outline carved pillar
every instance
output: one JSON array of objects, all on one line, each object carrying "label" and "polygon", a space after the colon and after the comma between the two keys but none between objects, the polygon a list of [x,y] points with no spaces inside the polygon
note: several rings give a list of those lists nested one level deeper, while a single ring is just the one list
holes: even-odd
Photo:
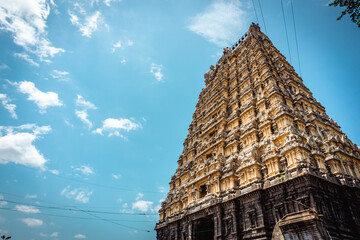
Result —
[{"label": "carved pillar", "polygon": [[218,190],[220,194],[221,191],[221,178],[219,175],[218,180]]},{"label": "carved pillar", "polygon": [[310,208],[315,209],[316,209],[316,206],[312,192],[313,191],[309,191],[308,193],[310,200]]},{"label": "carved pillar", "polygon": [[232,229],[233,231],[232,233],[235,238],[237,238],[238,233],[238,229],[237,224],[238,223],[236,215],[236,212],[235,205],[231,213],[233,225]]},{"label": "carved pillar", "polygon": [[193,235],[193,224],[190,220],[188,228],[188,239],[190,240],[194,240]]},{"label": "carved pillar", "polygon": [[214,224],[214,239],[217,239],[218,233],[219,232],[218,225],[219,225],[218,220],[217,214],[214,214],[213,218]]},{"label": "carved pillar", "polygon": [[181,234],[180,232],[181,230],[179,223],[178,221],[175,229],[175,234],[174,232],[175,236],[175,240],[180,240]]},{"label": "carved pillar", "polygon": [[214,240],[221,240],[222,238],[223,233],[222,228],[223,228],[222,223],[222,218],[221,207],[222,206],[218,205],[215,210],[214,217]]},{"label": "carved pillar", "polygon": [[179,232],[180,238],[178,239],[182,240],[186,240],[186,225],[185,227],[183,222],[182,225],[181,225],[179,230],[181,230]]}]

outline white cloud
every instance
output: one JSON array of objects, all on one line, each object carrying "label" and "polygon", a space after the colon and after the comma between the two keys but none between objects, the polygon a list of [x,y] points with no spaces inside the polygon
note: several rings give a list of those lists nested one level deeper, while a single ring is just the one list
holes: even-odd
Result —
[{"label": "white cloud", "polygon": [[46,163],[46,159],[43,156],[33,144],[35,140],[39,139],[40,135],[46,134],[51,130],[51,126],[44,126],[40,127],[34,124],[28,124],[17,127],[10,127],[0,126],[0,164],[14,163],[44,169],[44,164]]},{"label": "white cloud", "polygon": [[0,30],[10,32],[13,38],[14,43],[24,48],[26,51],[39,57],[40,61],[48,61],[47,57],[53,57],[57,54],[65,51],[64,49],[53,47],[47,38],[46,23],[47,18],[50,12],[50,6],[46,0],[35,0],[31,1],[25,0],[2,0],[0,3]]},{"label": "white cloud", "polygon": [[24,94],[28,94],[28,98],[27,99],[31,101],[34,101],[39,108],[41,113],[44,113],[48,107],[59,106],[63,106],[63,103],[59,100],[58,95],[57,93],[49,91],[47,92],[43,92],[36,88],[35,84],[33,82],[27,81],[21,81],[23,82],[15,83],[11,83],[16,86],[17,86],[19,92],[23,93]]},{"label": "white cloud", "polygon": [[70,12],[69,11],[70,19],[71,23],[74,25],[80,25],[78,16],[74,14],[73,14]]},{"label": "white cloud", "polygon": [[23,205],[16,205],[14,208],[14,210],[24,213],[40,213],[40,210],[37,208],[33,206]]},{"label": "white cloud", "polygon": [[92,122],[88,119],[88,115],[86,110],[75,110],[75,114],[83,123],[87,125],[90,130],[92,127]]},{"label": "white cloud", "polygon": [[73,237],[75,238],[80,239],[86,239],[86,236],[82,234],[77,234]]},{"label": "white cloud", "polygon": [[120,63],[125,64],[127,62],[126,59],[122,59]]},{"label": "white cloud", "polygon": [[0,92],[0,99],[1,103],[5,109],[9,112],[12,118],[17,119],[17,115],[15,111],[16,105],[14,104],[8,103],[12,101],[6,96],[8,95],[4,94],[1,94]]},{"label": "white cloud", "polygon": [[28,54],[24,53],[14,53],[14,56],[20,58],[24,60],[30,64],[34,66],[39,67],[39,63],[38,63],[31,58]]},{"label": "white cloud", "polygon": [[120,40],[114,44],[112,50],[112,52],[114,52],[118,49],[125,49],[127,47],[133,46],[134,44],[134,42],[130,40],[124,41],[120,41]]},{"label": "white cloud", "polygon": [[161,186],[159,186],[158,189],[159,192],[164,193],[166,191],[165,187]]},{"label": "white cloud", "polygon": [[49,172],[55,175],[59,175],[59,171],[55,169],[51,169],[53,170],[49,170]]},{"label": "white cloud", "polygon": [[112,1],[113,2],[120,2],[123,0],[104,0],[104,4],[109,7]]},{"label": "white cloud", "polygon": [[70,127],[72,127],[73,129],[74,125],[66,119],[64,119],[64,123]]},{"label": "white cloud", "polygon": [[58,237],[58,232],[54,232],[49,236],[52,237]]},{"label": "white cloud", "polygon": [[152,211],[152,208],[153,202],[149,201],[141,200],[139,200],[135,202],[132,205],[132,209],[135,210],[139,210],[143,212],[146,212],[150,210]]},{"label": "white cloud", "polygon": [[31,218],[24,218],[20,220],[27,225],[29,227],[38,227],[43,225],[43,221],[39,219]]},{"label": "white cloud", "polygon": [[81,95],[77,95],[76,104],[77,107],[82,108],[82,110],[75,110],[75,114],[84,124],[88,126],[89,129],[93,128],[92,127],[92,122],[88,119],[88,115],[87,110],[92,109],[97,109],[97,108],[94,104],[90,102],[85,100]]},{"label": "white cloud", "polygon": [[76,104],[77,107],[80,107],[84,109],[97,109],[97,108],[94,104],[90,102],[85,100],[81,95],[77,95]]},{"label": "white cloud", "polygon": [[144,194],[140,192],[138,192],[136,197],[135,199],[136,201],[132,203],[132,210],[138,210],[144,212],[150,211],[154,211],[153,204],[153,202],[151,201],[141,200],[144,196]]},{"label": "white cloud", "polygon": [[82,35],[90,38],[93,32],[97,30],[98,28],[98,21],[100,16],[100,12],[98,11],[96,11],[93,15],[89,16],[86,17],[84,25],[80,26],[80,30],[82,33]]},{"label": "white cloud", "polygon": [[188,29],[197,34],[203,37],[207,40],[219,46],[223,47],[230,44],[231,42],[235,42],[246,30],[246,26],[248,25],[248,10],[243,3],[238,0],[220,0],[218,1],[214,1],[202,12],[198,14],[194,17],[190,19],[190,25],[188,25]]},{"label": "white cloud", "polygon": [[131,235],[133,235],[138,233],[138,230],[134,230],[133,231],[129,231],[127,232]]},{"label": "white cloud", "polygon": [[3,195],[0,194],[0,207],[3,207],[7,205],[8,203],[9,202],[5,201]]},{"label": "white cloud", "polygon": [[25,197],[27,199],[36,199],[37,197],[38,196],[34,194],[34,195],[27,194]]},{"label": "white cloud", "polygon": [[114,52],[117,48],[121,48],[122,46],[122,45],[121,41],[119,41],[113,45],[113,50]]},{"label": "white cloud", "polygon": [[0,66],[0,70],[9,69],[9,66],[6,64],[1,64]]},{"label": "white cloud", "polygon": [[115,179],[119,179],[121,176],[121,174],[112,174],[112,177]]},{"label": "white cloud", "polygon": [[136,200],[140,200],[139,199],[143,198],[144,194],[140,192],[137,194]]},{"label": "white cloud", "polygon": [[57,70],[53,70],[51,74],[50,75],[55,79],[61,81],[65,81],[65,82],[69,81],[69,78],[66,76],[70,73],[69,72]]},{"label": "white cloud", "polygon": [[72,190],[70,186],[68,186],[62,190],[61,195],[65,196],[66,198],[73,199],[79,202],[84,203],[88,203],[89,201],[89,197],[94,193],[85,189],[80,188],[76,188]]},{"label": "white cloud", "polygon": [[122,130],[128,131],[135,130],[142,127],[141,124],[133,122],[132,120],[124,118],[116,119],[112,118],[108,118],[103,121],[103,126],[93,131],[93,133],[103,135],[103,132],[108,132],[108,137],[115,136],[125,137],[121,135],[119,131]]},{"label": "white cloud", "polygon": [[88,176],[93,175],[94,173],[93,168],[90,167],[85,165],[81,165],[79,168],[75,168],[74,171],[81,172],[83,175]]},{"label": "white cloud", "polygon": [[[123,0],[104,0],[102,1],[106,6],[110,7],[111,6],[111,2],[120,2]],[[91,6],[95,5],[94,4],[94,3],[99,4],[99,1],[101,0],[91,0]]]},{"label": "white cloud", "polygon": [[156,205],[153,210],[153,211],[157,212],[161,209],[161,205]]},{"label": "white cloud", "polygon": [[162,72],[163,66],[161,64],[157,64],[153,63],[152,62],[150,72],[152,73],[158,82],[161,82],[162,81],[164,76]]},{"label": "white cloud", "polygon": [[123,203],[122,208],[120,211],[121,213],[125,213],[130,214],[134,213],[134,211],[130,209],[128,203]]},{"label": "white cloud", "polygon": [[93,32],[97,31],[100,21],[102,21],[100,11],[96,11],[95,13],[91,15],[87,15],[86,11],[85,11],[78,3],[74,5],[74,10],[78,10],[77,11],[79,15],[77,15],[69,10],[68,14],[70,15],[70,20],[72,24],[80,28],[79,29],[79,30],[82,34],[82,36],[87,36],[85,37],[91,38]]}]

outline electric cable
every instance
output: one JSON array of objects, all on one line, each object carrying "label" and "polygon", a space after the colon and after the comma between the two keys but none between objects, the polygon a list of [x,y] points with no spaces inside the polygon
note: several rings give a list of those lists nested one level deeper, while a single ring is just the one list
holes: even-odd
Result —
[{"label": "electric cable", "polygon": [[[75,208],[80,206],[72,205],[64,205],[50,201],[45,200],[37,198],[35,198],[39,201],[45,203],[52,204],[64,207],[71,207]],[[13,197],[23,199],[24,197],[25,196],[21,195],[5,192],[1,191],[0,194],[8,195]],[[97,209],[111,208],[113,209],[117,207],[112,206],[114,207],[109,206],[105,207],[101,206],[88,206],[88,208],[99,208]]]},{"label": "electric cable", "polygon": [[[126,225],[119,223],[115,220],[101,217],[97,215],[93,214],[95,213],[102,214],[123,215],[139,215],[143,216],[152,215],[156,215],[158,214],[138,213],[114,212],[102,211],[96,211],[84,209],[76,208],[78,207],[72,208],[61,207],[49,206],[41,206],[18,201],[16,201],[0,199],[0,202],[3,202],[15,204],[20,204],[28,206],[37,207],[35,208],[42,209],[63,210],[74,212],[79,212],[87,214],[93,217],[92,220],[100,220],[108,222],[116,225],[135,230],[140,231],[147,232],[151,232],[150,230],[144,229],[139,228]],[[74,217],[61,215],[42,213],[33,213],[36,214],[52,216],[61,217],[73,218],[77,218],[79,217]],[[0,210],[7,210],[21,212],[14,208],[15,209],[7,208],[0,208]],[[132,221],[127,221],[130,222]]]},{"label": "electric cable", "polygon": [[42,209],[48,209],[61,210],[78,212],[82,212],[97,213],[101,214],[118,215],[140,215],[144,216],[149,215],[157,215],[159,214],[142,213],[138,213],[120,212],[100,211],[91,210],[85,209],[80,209],[76,207],[74,208],[64,207],[48,206],[44,206],[32,204],[21,202],[9,200],[5,200],[1,199],[0,202],[6,202],[16,204],[26,205],[31,206]]},{"label": "electric cable", "polygon": [[[135,230],[139,231],[148,232],[152,232],[149,230],[143,229],[135,227],[132,227],[127,225],[121,224],[117,222],[104,218],[101,217],[87,211],[83,211],[84,213],[94,217],[100,220],[108,222],[119,226]],[[154,231],[153,229],[152,231]]]},{"label": "electric cable", "polygon": [[289,53],[290,63],[292,64],[291,54],[289,41],[287,28],[286,24],[285,13],[284,15],[283,1],[281,0],[281,5],[283,18],[285,27],[286,36],[287,42]]},{"label": "electric cable", "polygon": [[257,18],[257,23],[259,23],[258,17],[256,9],[254,2],[254,0],[252,0],[253,7],[255,12],[256,20]]},{"label": "electric cable", "polygon": [[[48,216],[62,217],[67,218],[81,219],[90,220],[99,220],[107,222],[123,227],[139,231],[147,232],[149,233],[155,231],[153,230],[148,230],[140,228],[130,226],[123,224],[117,222],[120,221],[124,221],[131,222],[131,220],[122,220],[110,219],[101,217],[94,214],[94,211],[90,211],[77,208],[73,209],[72,210],[72,211],[81,212],[89,215],[93,217],[94,218],[88,218],[74,217],[70,216],[53,214],[41,213],[36,213],[36,214]],[[292,201],[297,203],[298,205],[302,205],[303,207],[311,210],[316,212],[317,211],[300,202],[295,200],[291,200],[291,201],[286,201],[286,204],[287,203]],[[213,231],[216,229],[220,229],[224,227],[216,227],[218,228],[214,228],[197,231],[193,231],[192,233],[200,233]],[[187,232],[181,231],[173,232],[161,232],[159,233],[164,235],[173,234],[179,234],[183,233],[186,234],[190,234]],[[16,203],[25,204],[16,201],[6,200],[0,200],[2,202]],[[1,207],[0,210],[18,211],[16,209],[6,208]],[[235,226],[240,224],[241,223],[237,223],[231,225]],[[53,207],[43,206],[43,208],[51,208]],[[39,206],[28,204],[30,206],[34,206],[39,207]],[[64,210],[68,210],[70,209],[66,209]]]},{"label": "electric cable", "polygon": [[264,25],[266,36],[268,34],[267,31],[267,30],[264,18],[261,4],[261,1],[259,0],[260,11],[262,16],[262,18]]},{"label": "electric cable", "polygon": [[[64,215],[55,214],[45,213],[39,212],[41,213],[35,213],[33,214],[47,216],[57,217],[73,219],[90,220],[98,220],[100,219],[85,217],[80,217]],[[148,221],[142,220],[138,220],[120,219],[108,219],[112,221],[123,222],[153,222],[156,220],[146,220]],[[0,210],[3,210],[17,212],[21,212],[17,210],[12,208],[8,208],[0,207]]]},{"label": "electric cable", "polygon": [[[65,179],[65,180],[77,182],[82,183],[99,187],[106,188],[123,191],[134,192],[139,192],[139,191],[135,189],[123,188],[107,185],[100,184],[91,182],[84,181],[72,178],[65,177],[57,175],[50,175],[59,178]],[[165,193],[162,191],[149,191],[145,190],[140,192],[151,193],[157,193],[155,194],[161,193]]]},{"label": "electric cable", "polygon": [[299,53],[298,43],[297,34],[295,20],[293,6],[293,2],[294,1],[290,0],[291,4],[292,15],[294,28],[295,37],[296,45],[297,53],[299,68],[300,76],[302,75],[301,71],[301,67]]},{"label": "electric cable", "polygon": [[[139,190],[132,188],[125,188],[114,186],[96,183],[94,182],[90,182],[77,179],[63,176],[59,175],[51,174],[46,175],[51,177],[58,178],[59,178],[73,182],[83,183],[84,184],[91,185],[99,187],[117,190],[121,191],[134,192],[138,192],[140,191],[144,193],[159,194],[163,194],[166,192],[162,191],[155,191],[143,190]],[[25,168],[25,169],[30,171],[30,169]]]}]

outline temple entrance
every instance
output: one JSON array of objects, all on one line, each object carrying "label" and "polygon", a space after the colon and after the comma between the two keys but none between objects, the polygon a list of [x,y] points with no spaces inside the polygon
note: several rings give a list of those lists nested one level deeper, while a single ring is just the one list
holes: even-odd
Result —
[{"label": "temple entrance", "polygon": [[197,220],[194,223],[195,229],[194,227],[194,232],[195,240],[210,240],[214,239],[214,223],[213,218],[212,216],[208,216]]}]

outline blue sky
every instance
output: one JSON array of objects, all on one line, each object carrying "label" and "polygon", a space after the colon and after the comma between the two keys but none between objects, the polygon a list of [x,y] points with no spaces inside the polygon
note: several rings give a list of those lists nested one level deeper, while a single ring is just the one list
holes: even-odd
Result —
[{"label": "blue sky", "polygon": [[[155,239],[154,226],[158,218],[157,213],[161,200],[165,198],[171,176],[175,171],[199,93],[204,86],[203,75],[220,57],[223,47],[231,45],[246,32],[251,22],[257,22],[252,1],[233,1],[113,0],[1,0],[0,5],[0,206],[0,234],[7,234],[19,239]],[[294,9],[300,56],[301,76],[316,98],[353,142],[360,144],[360,131],[358,124],[360,117],[360,68],[358,64],[360,31],[347,15],[340,21],[335,21],[342,10],[327,6],[328,0],[294,0]],[[300,74],[290,2],[284,0],[285,17],[289,36],[290,54],[288,49],[280,1],[261,0],[261,5],[268,35],[274,44],[287,58]],[[265,31],[258,0],[254,1],[261,29]]]}]

